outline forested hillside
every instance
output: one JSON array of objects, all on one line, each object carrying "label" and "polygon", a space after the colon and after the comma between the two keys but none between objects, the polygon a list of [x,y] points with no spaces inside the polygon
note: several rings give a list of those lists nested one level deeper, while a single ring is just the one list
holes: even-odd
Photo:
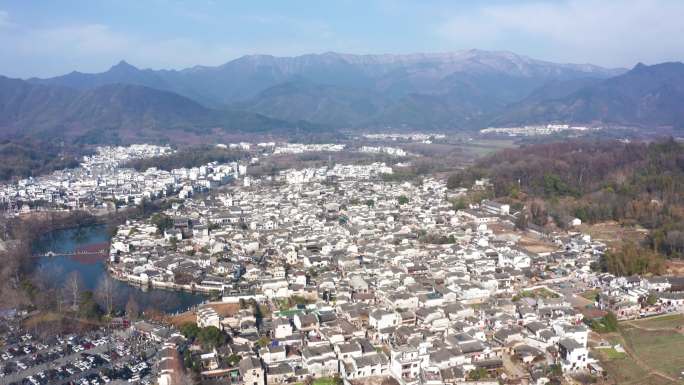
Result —
[{"label": "forested hillside", "polygon": [[612,220],[628,225],[639,224],[650,231],[645,243],[610,252],[604,261],[604,268],[620,274],[632,274],[647,271],[658,272],[662,265],[653,260],[660,255],[678,259],[684,255],[684,145],[670,139],[652,143],[625,143],[614,141],[589,142],[579,141],[524,146],[517,149],[505,150],[481,160],[474,166],[449,178],[449,187],[468,186],[477,178],[489,177],[493,185],[492,193],[495,197],[521,203],[524,208],[518,219],[517,226],[524,227],[531,225],[566,227],[568,217],[578,217],[584,222],[593,223]]},{"label": "forested hillside", "polygon": [[79,164],[79,157],[85,153],[83,149],[61,146],[57,143],[41,141],[10,141],[6,140],[0,142],[0,181],[4,181],[13,178],[21,178],[39,175],[60,169],[77,167]]},{"label": "forested hillside", "polygon": [[80,90],[63,86],[37,85],[22,80],[0,77],[0,138],[12,140],[41,140],[46,137],[70,144],[111,144],[145,142],[150,143],[169,142],[186,143],[193,140],[200,142],[214,142],[219,136],[243,133],[251,134],[268,132],[287,133],[309,132],[318,128],[304,122],[286,122],[243,111],[209,109],[190,99],[174,93],[137,85],[111,84]]}]

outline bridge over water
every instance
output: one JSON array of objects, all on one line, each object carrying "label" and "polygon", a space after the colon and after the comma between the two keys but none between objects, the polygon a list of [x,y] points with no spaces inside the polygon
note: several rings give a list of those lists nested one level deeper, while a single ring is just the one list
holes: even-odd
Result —
[{"label": "bridge over water", "polygon": [[101,243],[91,244],[83,246],[78,247],[72,251],[62,251],[48,250],[34,255],[34,257],[44,257],[65,256],[102,257],[107,257],[109,252],[109,243],[105,242],[106,243]]}]

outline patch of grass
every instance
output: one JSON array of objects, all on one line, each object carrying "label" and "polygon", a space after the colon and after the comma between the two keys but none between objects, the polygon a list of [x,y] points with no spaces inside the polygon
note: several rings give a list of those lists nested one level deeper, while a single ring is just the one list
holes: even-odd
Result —
[{"label": "patch of grass", "polygon": [[537,299],[540,298],[544,299],[555,298],[559,298],[559,295],[545,288],[538,288],[533,290],[522,290],[520,293],[513,297],[513,300],[516,301],[522,298],[533,298]]},{"label": "patch of grass", "polygon": [[600,349],[601,354],[604,355],[606,359],[611,360],[624,359],[628,357],[626,353],[620,352],[613,348],[608,348],[606,349]]},{"label": "patch of grass", "polygon": [[[593,350],[597,355],[603,367],[607,372],[609,379],[608,383],[635,385],[647,384],[652,385],[673,385],[674,383],[666,379],[659,376],[655,376],[640,366],[633,358],[626,354],[622,354],[612,348],[608,349],[597,349]],[[624,337],[617,333],[606,336],[606,339],[613,345],[619,344],[624,346],[628,337]],[[637,352],[638,356],[643,359],[641,354]],[[634,332],[639,330],[631,328]],[[654,370],[660,368],[653,366]],[[679,378],[678,374],[673,377]],[[650,361],[645,363],[651,365]],[[625,328],[623,327],[623,333]]]},{"label": "patch of grass", "polygon": [[622,333],[628,346],[632,348],[637,356],[650,367],[667,374],[678,379],[684,367],[684,348],[684,335],[674,331],[646,331],[631,327],[626,327],[622,329]]},{"label": "patch of grass", "polygon": [[598,288],[593,290],[590,290],[582,293],[581,296],[582,297],[590,301],[594,302],[596,298],[596,296],[599,292]]},{"label": "patch of grass", "polygon": [[336,383],[334,378],[330,377],[320,377],[322,378],[318,378],[313,381],[313,385],[335,385]]},{"label": "patch of grass", "polygon": [[643,381],[650,380],[650,376],[648,372],[640,368],[634,360],[629,357],[625,357],[624,359],[614,360],[603,358],[601,359],[601,363],[605,370],[607,371],[609,378],[613,379],[617,384],[623,384],[630,383],[637,384],[648,383]]}]

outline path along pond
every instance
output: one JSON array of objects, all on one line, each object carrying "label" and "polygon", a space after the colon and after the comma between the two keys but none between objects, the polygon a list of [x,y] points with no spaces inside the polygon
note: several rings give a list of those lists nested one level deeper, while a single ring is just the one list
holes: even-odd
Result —
[{"label": "path along pond", "polygon": [[[38,267],[52,272],[48,277],[55,280],[54,285],[64,285],[68,277],[74,272],[78,273],[84,290],[95,290],[103,279],[108,273],[106,267],[109,237],[106,225],[94,225],[53,231],[42,236],[38,242],[33,245],[33,254],[42,256],[37,257]],[[154,289],[141,288],[127,283],[114,280],[114,296],[113,301],[115,309],[120,310],[124,309],[130,298],[134,299],[141,310],[152,308],[167,313],[175,313],[182,312],[205,301],[206,297],[200,294]],[[96,252],[105,249],[105,253]]]}]

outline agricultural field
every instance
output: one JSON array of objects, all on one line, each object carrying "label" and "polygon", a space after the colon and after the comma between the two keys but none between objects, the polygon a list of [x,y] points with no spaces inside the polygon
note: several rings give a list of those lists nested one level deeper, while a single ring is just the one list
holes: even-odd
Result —
[{"label": "agricultural field", "polygon": [[552,252],[558,250],[558,246],[546,240],[531,236],[527,235],[523,235],[519,241],[519,246],[524,249],[530,252],[535,253],[545,253]]},{"label": "agricultural field", "polygon": [[476,158],[488,155],[502,149],[518,147],[514,140],[506,139],[475,139],[459,145],[457,146],[461,149],[468,155]]},{"label": "agricultural field", "polygon": [[626,349],[626,355],[613,349],[594,349],[609,375],[610,383],[625,384],[684,384],[684,378],[682,372],[684,368],[684,335],[681,330],[684,323],[684,316],[678,314],[646,319],[621,322],[620,331],[609,338],[612,344],[620,344]]},{"label": "agricultural field", "polygon": [[664,330],[654,331],[649,331],[633,327],[624,327],[622,331],[627,346],[632,349],[638,358],[649,367],[659,372],[670,376],[674,378],[682,378],[682,371],[684,371],[684,335],[678,331],[668,331]]},{"label": "agricultural field", "polygon": [[644,240],[649,231],[640,226],[624,226],[617,222],[613,221],[607,221],[605,222],[590,224],[583,224],[578,227],[578,230],[584,233],[591,235],[592,239],[604,242],[609,246],[614,247],[619,247],[623,242],[623,240],[630,240],[638,243]]},{"label": "agricultural field", "polygon": [[650,377],[648,372],[637,365],[634,360],[627,356],[617,358],[615,357],[610,357],[602,351],[598,355],[604,369],[607,371],[609,380],[608,383],[622,384],[640,384]]}]

